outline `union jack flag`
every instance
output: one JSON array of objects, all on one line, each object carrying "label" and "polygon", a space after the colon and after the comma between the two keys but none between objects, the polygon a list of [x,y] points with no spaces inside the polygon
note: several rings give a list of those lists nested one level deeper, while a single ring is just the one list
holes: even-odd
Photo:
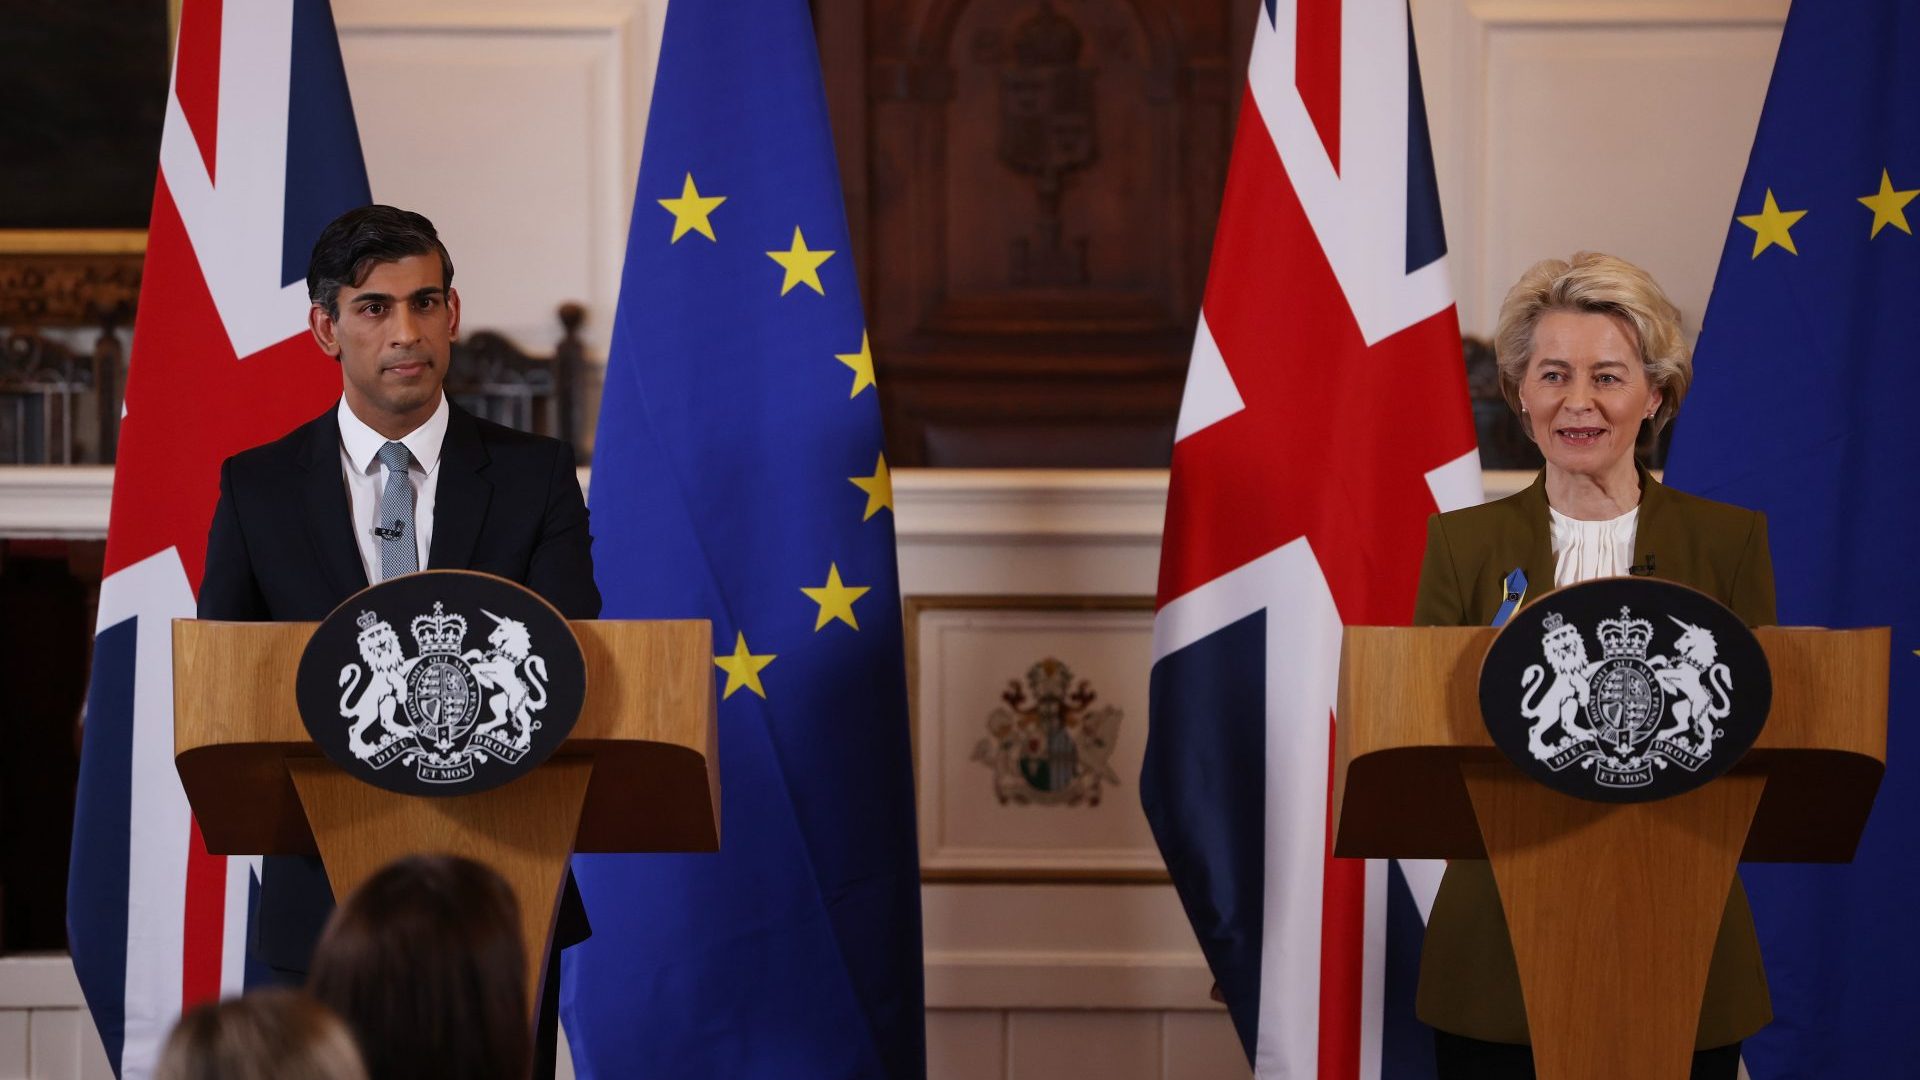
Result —
[{"label": "union jack flag", "polygon": [[1342,624],[1407,624],[1412,612],[1428,514],[1481,501],[1479,470],[1415,50],[1405,0],[1268,0],[1259,18],[1208,283],[1177,429],[1158,594],[1143,803],[1184,905],[1257,1076],[1346,1080],[1432,1076],[1432,1038],[1411,1015],[1421,936],[1441,865],[1332,858],[1329,804],[1337,668]]},{"label": "union jack flag", "polygon": [[181,1008],[246,986],[248,928],[259,860],[207,854],[173,765],[171,619],[193,616],[222,460],[317,415],[341,390],[339,367],[312,343],[306,331],[305,269],[313,241],[328,220],[371,199],[328,0],[186,0],[181,15],[126,393],[87,708],[69,890],[69,934],[76,970],[111,1061],[121,1077],[145,1077]]}]

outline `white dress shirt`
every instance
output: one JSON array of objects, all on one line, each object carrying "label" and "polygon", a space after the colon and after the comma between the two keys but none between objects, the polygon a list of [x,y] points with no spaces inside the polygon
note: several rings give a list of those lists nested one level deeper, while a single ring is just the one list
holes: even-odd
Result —
[{"label": "white dress shirt", "polygon": [[[355,539],[369,583],[381,581],[380,542],[372,530],[378,523],[380,497],[386,483],[386,469],[378,462],[377,453],[388,439],[362,422],[342,398],[336,410],[341,434],[340,453],[343,477],[349,496]],[[414,492],[414,536],[420,568],[427,569],[432,533],[440,457],[449,420],[449,406],[444,393],[435,411],[423,424],[399,440],[413,457],[407,475]]]},{"label": "white dress shirt", "polygon": [[1633,560],[1638,506],[1624,514],[1608,520],[1592,521],[1571,518],[1550,507],[1551,523],[1551,547],[1556,560],[1555,587],[1562,587],[1600,577],[1627,575]]}]

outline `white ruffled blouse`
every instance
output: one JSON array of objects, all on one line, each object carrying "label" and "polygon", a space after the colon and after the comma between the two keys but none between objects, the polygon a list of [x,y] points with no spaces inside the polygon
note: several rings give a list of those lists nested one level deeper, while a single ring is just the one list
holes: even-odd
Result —
[{"label": "white ruffled blouse", "polygon": [[1609,520],[1591,521],[1571,518],[1550,507],[1551,523],[1551,547],[1556,560],[1555,588],[1601,577],[1626,575],[1633,561],[1638,511],[1637,507]]}]

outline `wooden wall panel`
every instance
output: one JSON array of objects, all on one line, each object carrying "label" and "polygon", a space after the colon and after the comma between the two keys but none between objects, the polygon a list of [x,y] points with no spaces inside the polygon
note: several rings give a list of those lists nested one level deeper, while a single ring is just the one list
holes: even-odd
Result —
[{"label": "wooden wall panel", "polygon": [[816,17],[887,423],[891,461],[904,465],[1160,465],[1166,461],[1217,213],[1256,0],[868,0],[864,5],[817,5]]}]

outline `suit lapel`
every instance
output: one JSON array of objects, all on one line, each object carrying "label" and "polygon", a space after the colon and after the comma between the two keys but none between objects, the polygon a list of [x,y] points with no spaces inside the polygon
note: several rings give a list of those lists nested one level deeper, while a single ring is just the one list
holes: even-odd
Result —
[{"label": "suit lapel", "polygon": [[1653,566],[1653,575],[1671,580],[1682,580],[1681,576],[1688,568],[1684,565],[1687,549],[1680,536],[1685,524],[1676,519],[1670,492],[1642,467],[1641,472],[1642,496],[1636,530],[1634,567]]},{"label": "suit lapel", "polygon": [[477,537],[486,515],[493,485],[481,474],[489,461],[475,418],[450,402],[448,426],[439,466],[440,475],[435,495],[433,532],[428,559],[429,569],[469,569]]},{"label": "suit lapel", "polygon": [[1531,485],[1521,493],[1522,523],[1516,533],[1525,538],[1521,565],[1528,579],[1527,599],[1532,600],[1555,590],[1556,563],[1551,546],[1551,517],[1545,489],[1544,469]]},{"label": "suit lapel", "polygon": [[305,531],[316,562],[337,597],[343,599],[365,588],[368,583],[353,531],[355,525],[340,463],[340,431],[336,412],[332,409],[307,425],[308,444],[300,460],[307,474],[304,479]]}]

